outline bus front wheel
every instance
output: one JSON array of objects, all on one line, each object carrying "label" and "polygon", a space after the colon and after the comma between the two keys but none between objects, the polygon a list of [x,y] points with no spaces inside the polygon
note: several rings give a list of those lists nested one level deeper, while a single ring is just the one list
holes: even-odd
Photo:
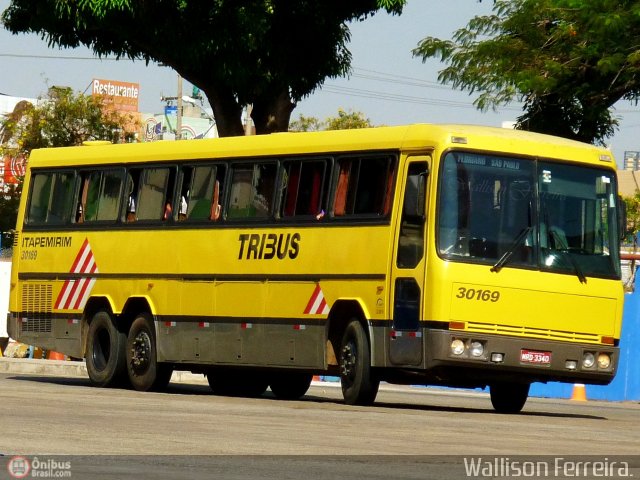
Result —
[{"label": "bus front wheel", "polygon": [[354,405],[368,405],[373,403],[378,392],[379,382],[372,371],[371,364],[369,342],[366,334],[360,322],[356,319],[352,319],[348,324],[344,332],[341,344],[339,361],[341,385],[344,399],[347,404]]},{"label": "bus front wheel", "polygon": [[496,412],[510,414],[520,412],[524,406],[527,400],[530,388],[530,384],[524,383],[499,383],[490,385],[490,396],[491,402]]},{"label": "bus front wheel", "polygon": [[126,378],[126,361],[125,354],[127,339],[126,334],[118,330],[110,314],[105,311],[98,311],[91,319],[88,330],[87,337],[86,366],[89,378],[93,385],[101,387],[116,386]]},{"label": "bus front wheel", "polygon": [[141,391],[156,391],[165,389],[170,380],[172,372],[172,366],[157,361],[157,355],[154,324],[151,316],[147,313],[141,313],[136,317],[131,326],[127,340],[126,361],[129,379],[134,389]]}]

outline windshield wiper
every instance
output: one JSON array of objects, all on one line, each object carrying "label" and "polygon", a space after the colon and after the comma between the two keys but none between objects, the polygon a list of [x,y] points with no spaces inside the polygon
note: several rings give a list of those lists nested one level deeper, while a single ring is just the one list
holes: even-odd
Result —
[{"label": "windshield wiper", "polygon": [[553,238],[554,242],[561,248],[555,250],[563,253],[569,260],[573,267],[575,272],[581,283],[587,283],[587,279],[578,263],[568,250],[568,245],[565,244],[558,233],[554,229],[550,229],[549,233]]},{"label": "windshield wiper", "polygon": [[490,270],[492,272],[499,272],[502,268],[508,261],[513,254],[527,236],[532,230],[532,226],[528,226],[521,231],[510,246],[500,258],[492,267]]}]

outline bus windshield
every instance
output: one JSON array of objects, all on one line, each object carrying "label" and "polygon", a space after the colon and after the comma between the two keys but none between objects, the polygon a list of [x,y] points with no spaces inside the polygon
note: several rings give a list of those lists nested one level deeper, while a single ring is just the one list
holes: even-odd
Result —
[{"label": "bus windshield", "polygon": [[451,260],[491,264],[495,272],[504,266],[536,269],[576,275],[583,282],[586,276],[620,278],[616,203],[615,175],[609,170],[544,161],[538,161],[464,152],[448,152],[443,160],[438,203],[438,250],[441,257]]}]

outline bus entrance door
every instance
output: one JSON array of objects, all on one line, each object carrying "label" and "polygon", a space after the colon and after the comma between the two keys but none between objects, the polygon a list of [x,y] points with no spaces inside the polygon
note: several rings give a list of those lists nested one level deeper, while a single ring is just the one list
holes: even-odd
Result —
[{"label": "bus entrance door", "polygon": [[415,156],[409,158],[402,179],[402,210],[397,218],[399,223],[396,228],[395,259],[391,267],[391,285],[392,325],[388,336],[389,348],[389,361],[395,365],[420,365],[423,359],[423,333],[421,327],[423,289],[425,276],[425,223],[428,176],[429,156]]}]

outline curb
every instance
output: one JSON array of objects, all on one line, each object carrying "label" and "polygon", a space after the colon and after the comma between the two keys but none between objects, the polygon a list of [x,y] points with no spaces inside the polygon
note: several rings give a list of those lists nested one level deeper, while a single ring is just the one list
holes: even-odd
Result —
[{"label": "curb", "polygon": [[[51,360],[43,359],[31,359],[0,357],[0,373],[9,374],[26,374],[52,376],[83,377],[88,379],[87,369],[84,361]],[[205,376],[201,374],[196,374],[186,371],[174,371],[170,382],[177,383],[208,384],[207,380]]]},{"label": "curb", "polygon": [[61,376],[82,376],[87,377],[87,372],[83,361],[48,360],[40,359],[28,359],[0,357],[0,373],[19,374],[31,374]]}]

